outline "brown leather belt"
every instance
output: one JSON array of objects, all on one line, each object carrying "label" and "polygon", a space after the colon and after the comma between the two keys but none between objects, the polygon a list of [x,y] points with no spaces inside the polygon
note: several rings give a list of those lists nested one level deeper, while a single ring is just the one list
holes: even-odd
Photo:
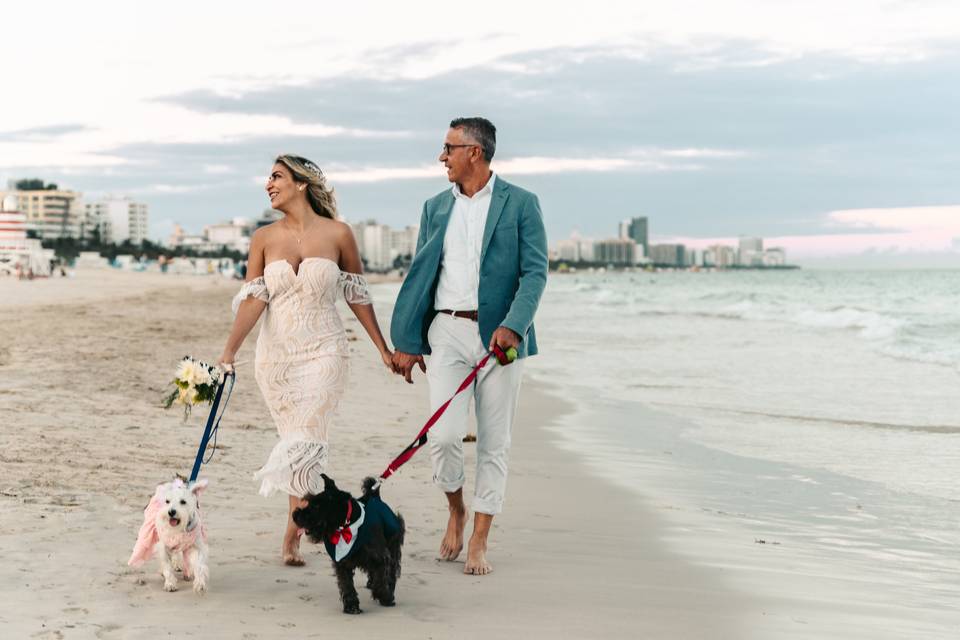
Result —
[{"label": "brown leather belt", "polygon": [[478,320],[478,311],[476,310],[457,311],[448,309],[440,309],[437,313],[442,313],[450,315],[454,317],[468,319],[477,322]]}]

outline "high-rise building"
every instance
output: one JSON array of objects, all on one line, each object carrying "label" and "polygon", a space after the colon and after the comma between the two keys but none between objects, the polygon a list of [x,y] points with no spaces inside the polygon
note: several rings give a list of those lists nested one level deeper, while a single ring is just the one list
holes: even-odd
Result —
[{"label": "high-rise building", "polygon": [[135,202],[126,197],[119,197],[109,196],[102,200],[87,204],[85,208],[86,213],[82,226],[82,235],[89,238],[92,232],[91,225],[96,226],[99,230],[101,241],[108,243],[120,244],[127,241],[133,244],[140,244],[148,237],[148,204]]},{"label": "high-rise building", "polygon": [[635,243],[643,247],[643,256],[650,256],[649,250],[648,217],[634,217],[625,222],[627,226],[627,237],[631,238]]},{"label": "high-rise building", "polygon": [[52,239],[79,236],[79,227],[83,211],[80,192],[58,189],[56,185],[50,184],[45,185],[39,180],[11,182],[9,190],[0,190],[0,200],[12,195],[17,197],[17,210],[25,216],[27,229],[43,239]]},{"label": "high-rise building", "polygon": [[365,262],[366,268],[372,271],[381,271],[390,269],[393,265],[393,259],[391,255],[391,230],[389,226],[379,224],[373,220],[353,224],[354,235],[357,241],[361,257]]},{"label": "high-rise building", "polygon": [[390,230],[390,250],[392,259],[398,257],[413,256],[415,252],[419,233],[419,226],[408,226],[401,230]]},{"label": "high-rise building", "polygon": [[686,265],[686,253],[685,246],[680,244],[658,244],[650,247],[649,259],[654,265],[672,267],[682,267]]},{"label": "high-rise building", "polygon": [[733,247],[722,245],[712,245],[706,250],[704,262],[706,266],[711,266],[719,268],[729,268],[736,264],[737,251]]},{"label": "high-rise building", "polygon": [[786,266],[786,254],[785,249],[778,247],[771,247],[763,252],[763,266]]},{"label": "high-rise building", "polygon": [[740,237],[738,251],[738,264],[742,266],[758,266],[763,264],[763,242],[762,238],[754,237]]},{"label": "high-rise building", "polygon": [[631,266],[636,264],[638,260],[637,255],[637,245],[631,238],[615,238],[596,241],[593,245],[593,253],[592,260],[600,263],[621,266]]}]

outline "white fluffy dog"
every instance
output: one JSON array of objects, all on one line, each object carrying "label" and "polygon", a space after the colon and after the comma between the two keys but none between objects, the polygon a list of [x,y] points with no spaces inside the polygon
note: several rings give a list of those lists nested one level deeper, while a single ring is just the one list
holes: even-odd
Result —
[{"label": "white fluffy dog", "polygon": [[193,589],[198,595],[206,592],[209,580],[207,535],[197,497],[207,487],[207,480],[201,480],[188,484],[179,478],[174,481],[159,485],[144,512],[144,519],[132,555],[128,562],[129,566],[139,566],[158,552],[161,572],[164,578],[164,590],[176,591],[178,587],[176,569],[182,567],[184,579],[193,578]]}]

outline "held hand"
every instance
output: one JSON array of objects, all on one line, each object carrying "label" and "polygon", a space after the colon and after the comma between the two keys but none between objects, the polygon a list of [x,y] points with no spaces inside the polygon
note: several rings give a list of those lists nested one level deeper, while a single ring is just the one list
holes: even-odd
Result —
[{"label": "held hand", "polygon": [[421,371],[426,372],[426,367],[422,356],[418,355],[408,354],[398,350],[393,354],[393,365],[397,373],[404,376],[405,380],[411,384],[413,383],[412,376],[412,372],[414,365],[419,365]]},{"label": "held hand", "polygon": [[501,326],[494,331],[487,351],[492,351],[495,345],[505,352],[510,348],[518,349],[521,339],[517,333],[507,327]]},{"label": "held hand", "polygon": [[236,353],[225,351],[217,361],[217,366],[221,368],[224,372],[229,372],[233,371]]},{"label": "held hand", "polygon": [[399,373],[393,362],[394,354],[387,348],[381,351],[381,357],[384,365],[394,373]]}]

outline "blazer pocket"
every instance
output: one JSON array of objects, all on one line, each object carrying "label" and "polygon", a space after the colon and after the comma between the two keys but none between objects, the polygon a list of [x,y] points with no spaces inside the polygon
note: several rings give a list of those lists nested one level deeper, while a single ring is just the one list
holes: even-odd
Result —
[{"label": "blazer pocket", "polygon": [[517,223],[508,223],[506,224],[498,224],[494,230],[494,234],[498,234],[502,233],[507,234],[517,234]]}]

